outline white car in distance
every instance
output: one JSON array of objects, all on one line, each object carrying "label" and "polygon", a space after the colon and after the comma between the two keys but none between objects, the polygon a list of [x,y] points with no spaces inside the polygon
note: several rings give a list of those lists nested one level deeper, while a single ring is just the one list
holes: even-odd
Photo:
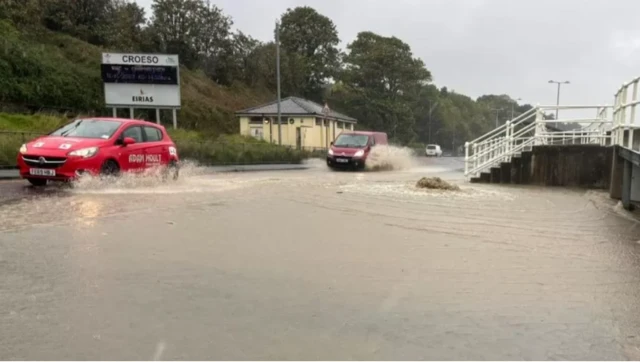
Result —
[{"label": "white car in distance", "polygon": [[442,156],[442,150],[440,146],[439,145],[431,144],[426,146],[426,156],[429,157],[434,157],[432,156],[438,157]]}]

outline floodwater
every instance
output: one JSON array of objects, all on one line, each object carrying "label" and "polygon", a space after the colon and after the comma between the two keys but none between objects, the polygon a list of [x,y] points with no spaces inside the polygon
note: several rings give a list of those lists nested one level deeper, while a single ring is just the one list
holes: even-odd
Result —
[{"label": "floodwater", "polygon": [[[107,359],[299,359],[303,360],[342,359],[525,359],[614,360],[640,358],[640,232],[636,219],[622,211],[604,192],[594,191],[468,184],[463,181],[460,158],[418,159],[408,168],[383,172],[329,172],[320,162],[303,171],[210,174],[193,166],[176,184],[126,179],[109,185],[90,181],[72,188],[54,186],[37,191],[18,181],[0,184],[0,359],[60,360]],[[461,186],[462,192],[416,190],[413,185],[422,176],[437,176]]]}]

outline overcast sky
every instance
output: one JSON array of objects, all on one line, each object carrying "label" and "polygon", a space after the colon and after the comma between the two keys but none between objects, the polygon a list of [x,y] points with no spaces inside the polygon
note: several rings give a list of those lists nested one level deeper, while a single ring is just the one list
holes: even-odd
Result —
[{"label": "overcast sky", "polygon": [[[613,94],[622,83],[640,74],[640,0],[263,0],[210,0],[234,20],[234,27],[262,41],[272,40],[275,21],[287,8],[306,5],[329,17],[336,24],[343,47],[354,39],[359,31],[370,31],[387,36],[395,36],[410,44],[415,56],[421,58],[433,75],[434,83],[475,98],[484,94],[508,94],[527,103],[555,104],[556,86],[548,83],[549,79],[572,82],[562,88],[561,104],[613,104]],[[151,15],[150,0],[136,0]]]}]

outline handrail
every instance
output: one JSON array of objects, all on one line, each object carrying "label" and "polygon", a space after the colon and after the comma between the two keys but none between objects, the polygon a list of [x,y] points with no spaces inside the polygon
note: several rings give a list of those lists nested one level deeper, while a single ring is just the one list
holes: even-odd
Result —
[{"label": "handrail", "polygon": [[[518,124],[524,120],[538,111],[535,107],[533,108],[513,119],[512,123]],[[508,123],[504,123],[504,124],[485,134],[471,141],[470,143],[476,143],[483,138],[493,134],[502,129],[506,129]]]},{"label": "handrail", "polygon": [[[609,116],[609,109],[613,109],[622,103],[617,100],[616,106],[602,105],[577,106],[573,105],[557,106],[537,106],[470,142],[465,143],[465,173],[467,177],[476,175],[502,162],[509,162],[512,157],[528,147],[546,144],[595,144],[606,145],[612,138],[613,131],[605,131],[614,125]],[[572,118],[552,120],[545,119],[543,111],[552,109],[596,110],[596,117]],[[562,123],[577,124],[580,128],[569,130],[550,130],[548,126],[555,123]]]}]

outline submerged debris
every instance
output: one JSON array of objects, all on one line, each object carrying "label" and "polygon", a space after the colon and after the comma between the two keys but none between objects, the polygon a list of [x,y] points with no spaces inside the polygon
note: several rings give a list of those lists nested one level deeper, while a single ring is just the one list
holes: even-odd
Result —
[{"label": "submerged debris", "polygon": [[459,186],[449,183],[445,181],[438,177],[433,177],[429,178],[427,177],[423,177],[417,182],[416,187],[418,188],[435,189],[453,191],[460,191]]}]

